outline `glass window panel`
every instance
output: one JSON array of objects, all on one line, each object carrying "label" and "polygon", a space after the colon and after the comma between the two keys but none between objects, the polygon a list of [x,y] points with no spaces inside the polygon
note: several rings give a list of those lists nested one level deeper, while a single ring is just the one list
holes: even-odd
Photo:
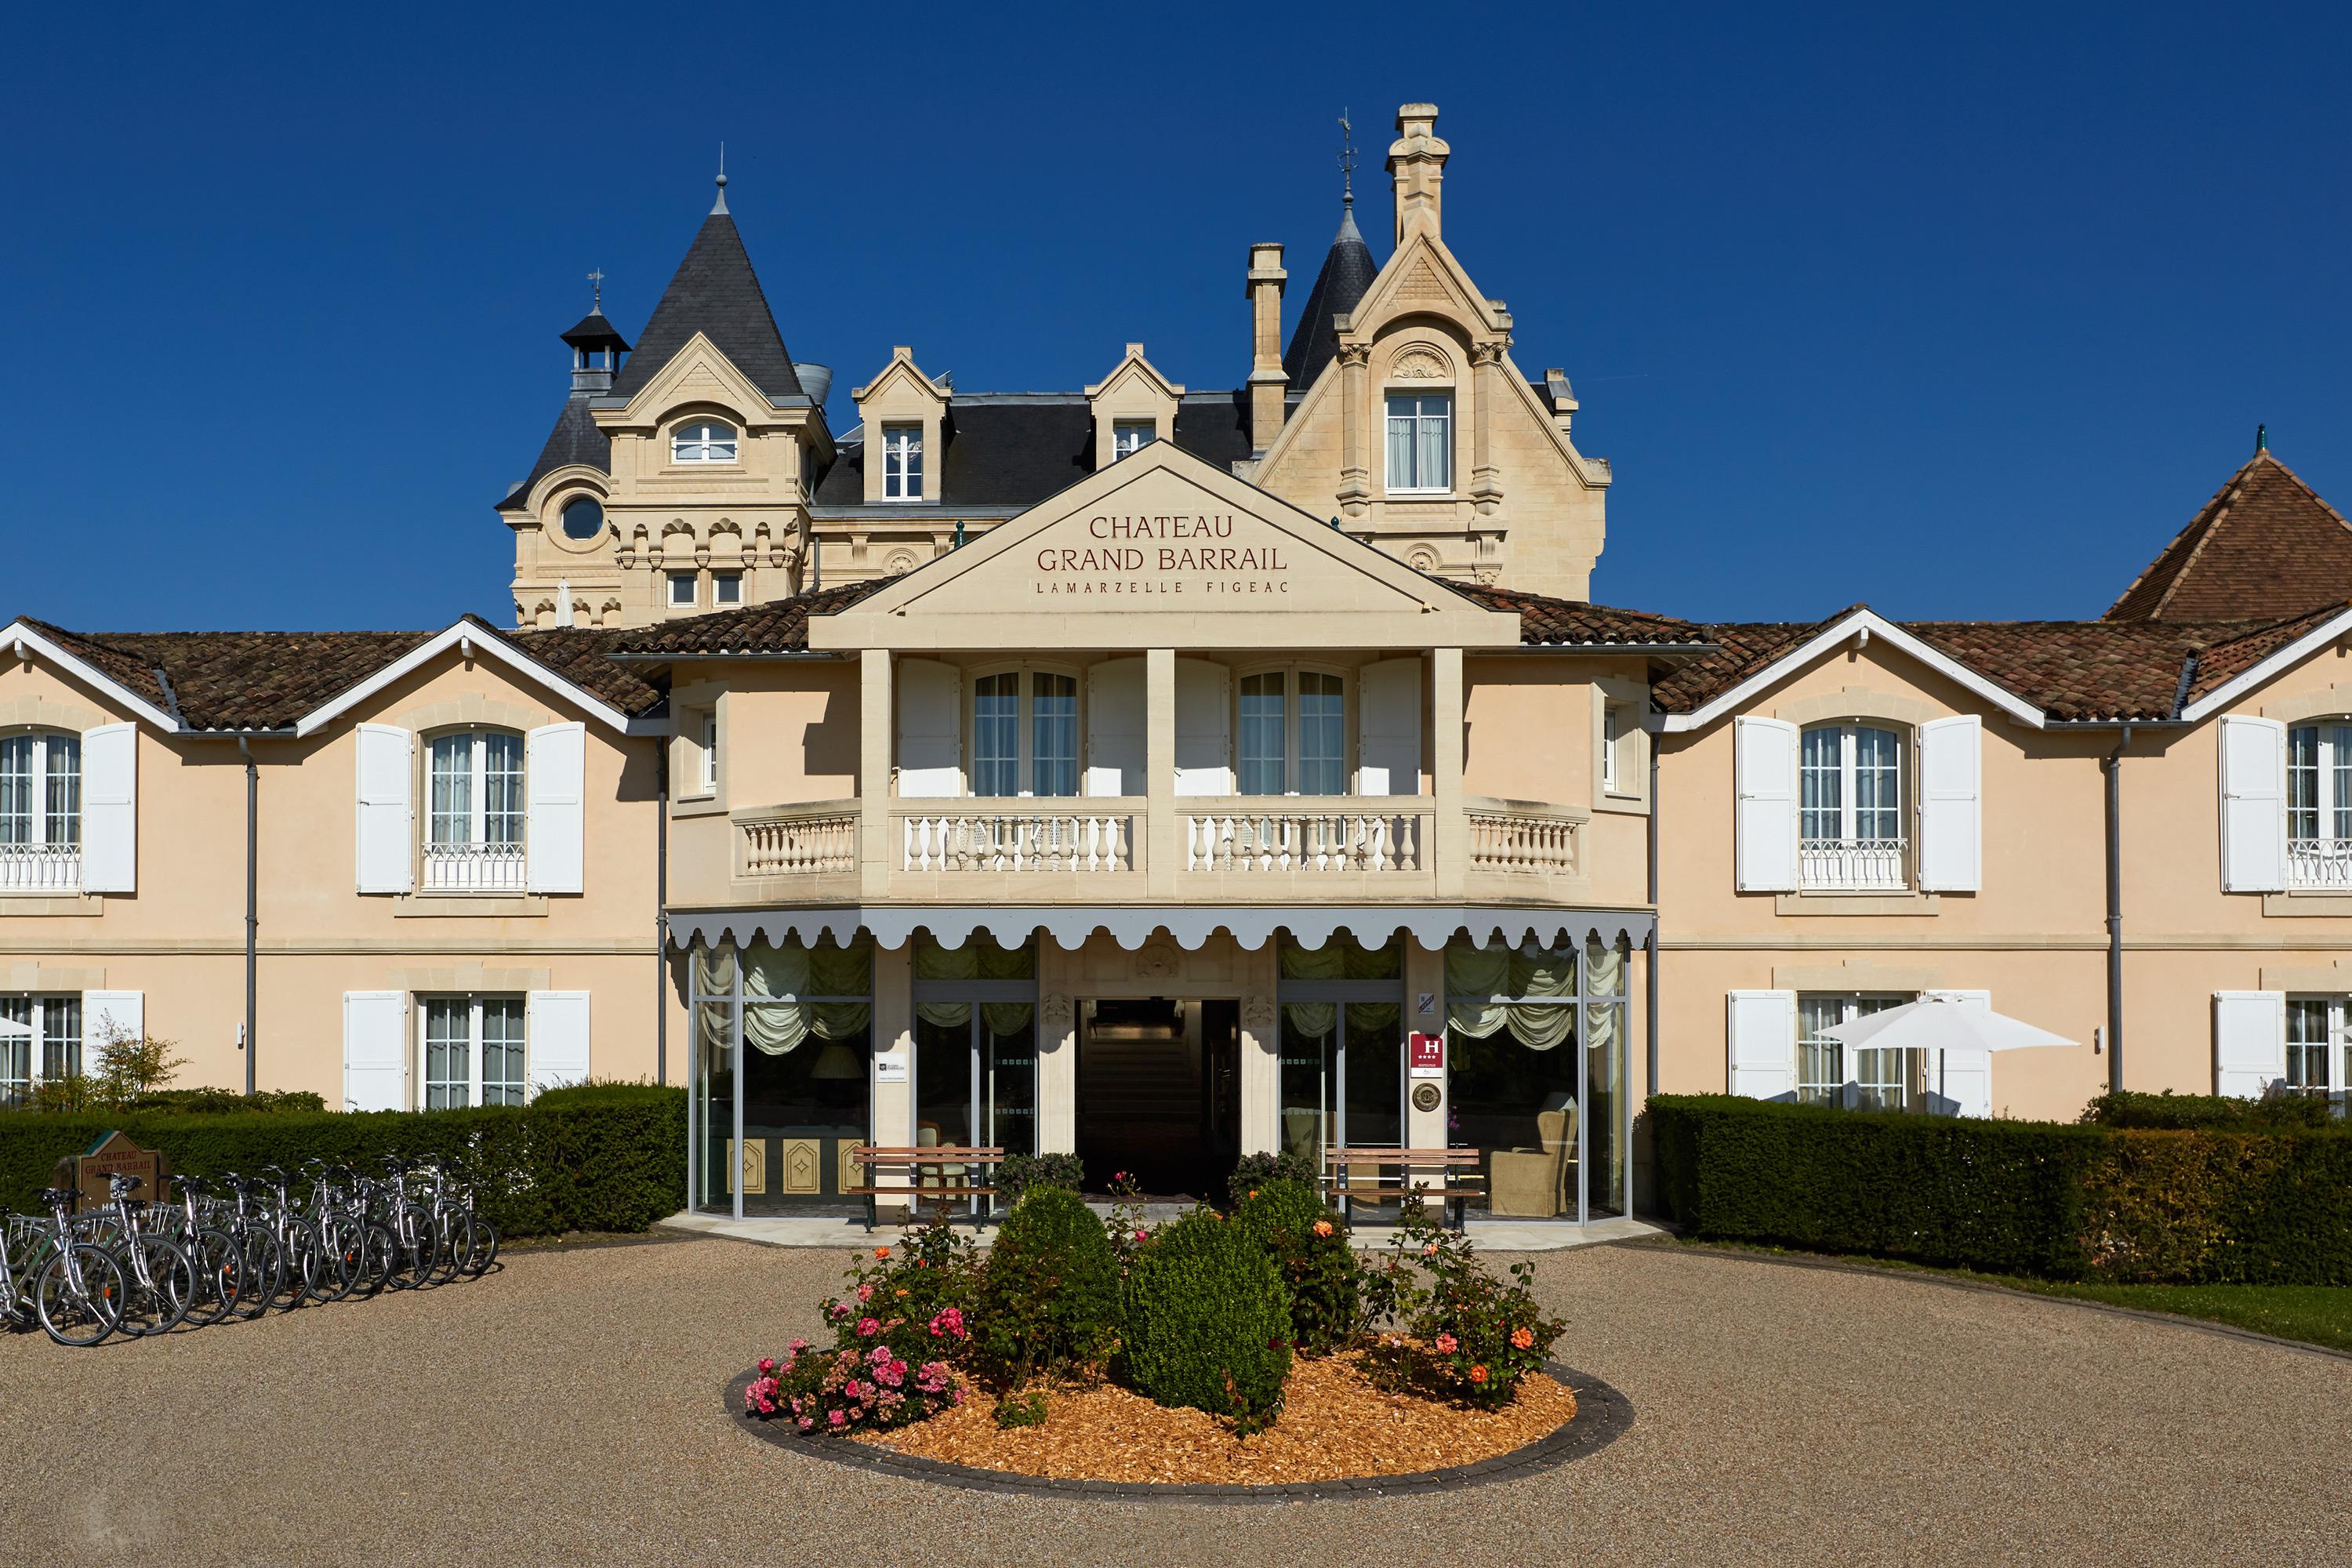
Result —
[{"label": "glass window panel", "polygon": [[2289,736],[2287,777],[2288,795],[2288,832],[2291,839],[2309,840],[2320,837],[2319,790],[2320,786],[2319,731],[2315,725],[2292,728]]},{"label": "glass window panel", "polygon": [[2352,840],[2352,725],[2333,725],[2329,727],[2330,800],[2332,819],[2331,837],[2339,841]]},{"label": "glass window panel", "polygon": [[467,997],[437,997],[427,999],[425,1021],[425,1110],[437,1110],[466,1106],[470,1093],[472,1005]]},{"label": "glass window panel", "polygon": [[1019,676],[1013,671],[979,678],[974,684],[974,794],[982,796],[1011,796],[1019,795]]},{"label": "glass window panel", "polygon": [[1900,837],[1900,738],[1892,731],[1869,727],[1855,730],[1855,833],[1862,839],[1893,840]]},{"label": "glass window panel", "polygon": [[1825,1029],[1845,1021],[1842,998],[1804,994],[1799,998],[1799,1052],[1797,1093],[1799,1104],[1832,1105],[1842,1104],[1843,1078],[1841,1046],[1824,1034]]},{"label": "glass window panel", "polygon": [[569,501],[562,509],[561,514],[561,528],[566,536],[576,541],[593,540],[602,531],[604,517],[601,504],[593,498],[583,496]]},{"label": "glass window panel", "polygon": [[670,604],[675,606],[691,606],[696,601],[696,578],[691,573],[676,573],[670,574],[668,580]]},{"label": "glass window panel", "polygon": [[77,1076],[84,1071],[81,998],[70,995],[52,995],[41,1000],[42,1069],[44,1078],[56,1079]]},{"label": "glass window panel", "polygon": [[1834,842],[1843,838],[1842,778],[1843,731],[1834,726],[1806,731],[1801,737],[1801,828],[1802,838],[1810,842]]},{"label": "glass window panel", "polygon": [[[698,1202],[705,1211],[731,1215],[735,1205],[735,1172],[741,1163],[734,1157],[735,1078],[733,1065],[737,1006],[731,1000],[698,1000],[693,1009],[694,1111],[698,1154],[696,1191]],[[735,965],[731,948],[698,955],[695,981],[698,992],[709,984],[723,996],[733,987]]]},{"label": "glass window panel", "polygon": [[28,844],[36,842],[34,803],[37,738],[28,734],[0,739],[0,843]]},{"label": "glass window panel", "polygon": [[1286,793],[1286,756],[1285,677],[1280,671],[1244,676],[1240,684],[1240,720],[1238,784],[1242,795],[1275,795]]},{"label": "glass window panel", "polygon": [[1338,1009],[1327,1006],[1317,1010],[1284,1005],[1280,1024],[1278,1137],[1283,1150],[1311,1161],[1318,1172],[1322,1169],[1324,1151],[1336,1138],[1332,1096],[1337,1076]]},{"label": "glass window panel", "polygon": [[1416,488],[1444,489],[1451,487],[1451,435],[1450,399],[1433,397],[1421,398],[1421,416],[1419,422],[1419,451],[1415,469]]},{"label": "glass window panel", "polygon": [[492,731],[479,736],[483,759],[484,843],[519,847],[523,842],[526,810],[523,784],[524,740],[520,734]]},{"label": "glass window panel", "polygon": [[714,576],[714,604],[725,605],[740,605],[742,599],[741,580],[740,574],[723,574]]},{"label": "glass window panel", "polygon": [[1298,719],[1299,792],[1307,795],[1334,795],[1347,793],[1343,754],[1345,737],[1343,684],[1339,675],[1302,670],[1298,676]]},{"label": "glass window panel", "polygon": [[482,1103],[486,1105],[520,1105],[524,1099],[526,1074],[525,1004],[520,997],[487,998],[482,1005]]},{"label": "glass window panel", "polygon": [[460,845],[472,842],[471,821],[473,736],[467,734],[452,734],[433,738],[430,746],[428,804],[429,842],[437,845]]},{"label": "glass window panel", "polygon": [[1391,489],[1415,489],[1414,462],[1416,452],[1416,420],[1412,413],[1413,399],[1392,396],[1388,399],[1387,482]]},{"label": "glass window panel", "polygon": [[47,781],[44,841],[51,845],[70,846],[79,844],[81,776],[79,736],[54,732],[42,738],[46,761]]},{"label": "glass window panel", "polygon": [[2329,1002],[2324,998],[2293,998],[2287,1003],[2286,1027],[2286,1082],[2290,1088],[2303,1090],[2324,1089],[2329,1087],[2332,1049]]},{"label": "glass window panel", "polygon": [[1040,673],[1034,676],[1032,726],[1033,794],[1041,796],[1075,796],[1077,793],[1077,681],[1071,676]]},{"label": "glass window panel", "polygon": [[[28,1036],[0,1036],[0,1105],[17,1105],[31,1092],[33,1042]],[[0,1018],[30,1028],[34,1021],[34,1001],[29,995],[0,996]]]}]

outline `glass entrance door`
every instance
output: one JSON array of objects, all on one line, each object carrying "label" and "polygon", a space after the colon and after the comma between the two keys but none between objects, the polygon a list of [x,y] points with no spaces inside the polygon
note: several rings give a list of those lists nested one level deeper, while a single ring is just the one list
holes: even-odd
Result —
[{"label": "glass entrance door", "polygon": [[[985,934],[976,933],[960,949],[945,949],[927,937],[918,942],[915,956],[914,1097],[917,1145],[927,1147],[996,1147],[1009,1153],[1034,1153],[1037,1142],[1034,947],[999,948]],[[942,1184],[953,1184],[967,1173],[951,1167],[941,1173]]]},{"label": "glass entrance door", "polygon": [[1278,1131],[1282,1149],[1306,1157],[1321,1172],[1330,1148],[1400,1146],[1403,1142],[1402,950],[1397,938],[1378,948],[1367,948],[1350,937],[1337,934],[1321,949],[1304,949],[1285,937],[1279,956],[1280,1067]]}]

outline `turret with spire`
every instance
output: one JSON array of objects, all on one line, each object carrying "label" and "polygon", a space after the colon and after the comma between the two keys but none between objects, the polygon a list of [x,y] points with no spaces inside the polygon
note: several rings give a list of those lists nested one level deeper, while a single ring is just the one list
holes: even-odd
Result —
[{"label": "turret with spire", "polygon": [[1344,135],[1339,164],[1343,176],[1342,216],[1337,233],[1309,292],[1282,362],[1291,389],[1303,391],[1338,353],[1338,332],[1332,318],[1350,313],[1365,296],[1379,269],[1355,219],[1351,175],[1356,163],[1351,125],[1344,111],[1339,121]]}]

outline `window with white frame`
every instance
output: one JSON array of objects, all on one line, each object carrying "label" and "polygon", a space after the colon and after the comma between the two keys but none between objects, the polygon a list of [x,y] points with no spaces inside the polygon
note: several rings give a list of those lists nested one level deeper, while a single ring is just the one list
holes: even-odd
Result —
[{"label": "window with white frame", "polygon": [[719,773],[719,728],[716,709],[701,710],[698,721],[698,771],[700,793],[705,795],[716,794]]},{"label": "window with white frame", "polygon": [[2344,1100],[2352,1071],[2352,1001],[2342,995],[2297,996],[2287,998],[2285,1018],[2285,1085],[2291,1092]]},{"label": "window with white frame", "polygon": [[1798,1103],[1885,1110],[1904,1110],[1921,1108],[1924,1082],[1917,1053],[1901,1049],[1849,1049],[1825,1033],[1828,1029],[1914,1000],[1911,996],[1888,994],[1801,994],[1798,999]]},{"label": "window with white frame", "polygon": [[470,995],[425,996],[420,1009],[422,1109],[435,1110],[491,1105],[519,1105],[524,1102],[526,1080],[526,1004],[522,995]]},{"label": "window with white frame", "polygon": [[2352,722],[2333,720],[2290,728],[2287,739],[2287,878],[2293,886],[2352,886]]},{"label": "window with white frame", "polygon": [[1601,749],[1601,780],[1604,791],[1616,792],[1625,787],[1621,767],[1622,734],[1627,717],[1623,706],[1616,703],[1604,703],[1602,708]]},{"label": "window with white frame", "polygon": [[1453,398],[1449,393],[1391,394],[1387,396],[1387,462],[1386,489],[1390,491],[1446,492],[1452,489],[1453,433]]},{"label": "window with white frame", "polygon": [[424,851],[425,889],[439,891],[513,890],[525,886],[525,742],[519,732],[478,729],[433,736],[428,750],[428,805]]},{"label": "window with white frame", "polygon": [[1831,724],[1809,728],[1802,732],[1800,773],[1801,873],[1803,887],[1839,889],[1899,889],[1906,885],[1906,843],[1903,824],[1904,737],[1895,731],[1863,724]]},{"label": "window with white frame", "polygon": [[723,573],[713,575],[713,604],[719,606],[734,606],[742,604],[742,579],[739,574]]},{"label": "window with white frame", "polygon": [[1298,669],[1263,671],[1244,676],[1239,683],[1237,766],[1239,792],[1244,795],[1337,795],[1347,793],[1345,682],[1339,674],[1324,671]]},{"label": "window with white frame", "polygon": [[886,500],[915,500],[924,498],[923,427],[918,424],[895,424],[883,426],[883,495]]},{"label": "window with white frame", "polygon": [[79,735],[64,731],[36,731],[0,737],[0,887],[10,889],[73,889],[79,885],[81,834],[81,744]]},{"label": "window with white frame", "polygon": [[1132,455],[1156,438],[1156,423],[1151,420],[1118,420],[1114,422],[1113,458],[1117,460]]},{"label": "window with white frame", "polygon": [[80,1075],[83,1071],[82,997],[71,994],[0,995],[0,1019],[23,1026],[28,1034],[0,1034],[0,1108],[23,1104],[37,1082]]},{"label": "window with white frame", "polygon": [[705,420],[689,423],[675,429],[671,441],[672,461],[677,464],[702,464],[732,463],[737,460],[738,442],[736,429],[723,422]]},{"label": "window with white frame", "polygon": [[982,796],[1075,796],[1078,792],[1077,725],[1077,680],[1073,675],[1040,670],[1010,670],[977,677],[972,697],[973,794]]}]

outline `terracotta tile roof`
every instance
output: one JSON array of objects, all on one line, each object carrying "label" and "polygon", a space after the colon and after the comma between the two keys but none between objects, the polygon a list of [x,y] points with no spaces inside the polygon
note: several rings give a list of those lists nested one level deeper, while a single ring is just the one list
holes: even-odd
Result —
[{"label": "terracotta tile roof", "polygon": [[847,608],[898,579],[892,575],[815,591],[788,598],[671,621],[617,634],[608,652],[623,656],[694,655],[800,652],[808,650],[808,617]]},{"label": "terracotta tile roof", "polygon": [[1847,612],[1819,622],[1739,623],[1714,624],[1706,628],[1717,647],[1668,673],[1653,684],[1654,701],[1663,712],[1687,713],[1777,660]]},{"label": "terracotta tile roof", "polygon": [[1530,646],[1712,647],[1711,628],[1696,623],[1650,612],[1621,609],[1496,587],[1437,580],[1486,608],[1520,614],[1522,642]]},{"label": "terracotta tile roof", "polygon": [[[195,731],[284,729],[436,636],[426,631],[80,633],[26,619],[25,623]],[[634,717],[658,708],[664,692],[626,667],[604,657],[618,632],[585,628],[512,632],[467,616],[478,629]]]},{"label": "terracotta tile roof", "polygon": [[2105,614],[2108,621],[2155,620],[2192,623],[2269,620],[2343,604],[2352,597],[2352,525],[2265,448],[2242,466]]},{"label": "terracotta tile roof", "polygon": [[2344,604],[2332,604],[2301,616],[2252,629],[2219,627],[2196,628],[2211,634],[2213,639],[2199,652],[2196,668],[2184,698],[2190,702],[2210,693],[2347,609]]}]

